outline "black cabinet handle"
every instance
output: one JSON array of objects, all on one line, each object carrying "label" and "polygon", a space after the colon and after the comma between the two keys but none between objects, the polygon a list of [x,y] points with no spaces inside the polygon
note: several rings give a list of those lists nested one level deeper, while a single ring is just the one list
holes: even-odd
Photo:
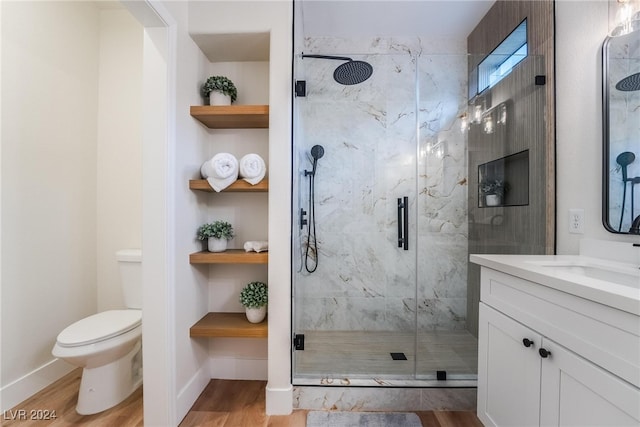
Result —
[{"label": "black cabinet handle", "polygon": [[534,343],[534,342],[528,339],[529,338],[524,338],[522,341],[524,346],[528,348],[535,344]]},{"label": "black cabinet handle", "polygon": [[539,353],[542,358],[546,358],[550,356],[551,354],[552,353],[544,348],[540,348],[539,351]]}]

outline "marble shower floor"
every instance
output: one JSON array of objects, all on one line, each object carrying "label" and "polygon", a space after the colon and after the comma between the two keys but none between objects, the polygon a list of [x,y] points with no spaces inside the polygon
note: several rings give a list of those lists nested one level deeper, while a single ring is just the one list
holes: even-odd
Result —
[{"label": "marble shower floor", "polygon": [[[465,375],[466,380],[477,373],[477,339],[466,331],[436,331],[420,332],[417,345],[417,360],[415,353],[415,334],[385,331],[305,331],[305,350],[295,352],[294,378],[302,378],[381,378],[392,378],[413,377],[415,364],[418,379],[435,379],[436,371],[446,371],[449,378],[453,375]],[[393,360],[390,353],[404,353],[407,360]]]}]

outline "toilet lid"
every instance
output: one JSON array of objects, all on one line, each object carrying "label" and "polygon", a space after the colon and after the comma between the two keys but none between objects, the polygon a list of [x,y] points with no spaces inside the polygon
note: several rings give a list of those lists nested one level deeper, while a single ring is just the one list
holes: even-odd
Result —
[{"label": "toilet lid", "polygon": [[135,328],[141,324],[141,310],[111,310],[96,314],[80,320],[67,327],[58,335],[57,340],[58,344],[64,347],[72,347],[90,344],[102,341],[125,333]]}]

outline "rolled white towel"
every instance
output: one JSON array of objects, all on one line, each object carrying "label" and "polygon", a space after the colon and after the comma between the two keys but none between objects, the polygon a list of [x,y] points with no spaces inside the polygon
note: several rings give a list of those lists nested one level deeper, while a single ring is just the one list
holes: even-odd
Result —
[{"label": "rolled white towel", "polygon": [[206,179],[211,187],[217,192],[222,191],[238,179],[239,167],[238,161],[232,154],[226,153],[218,153],[211,159],[205,162],[201,168],[201,176]]},{"label": "rolled white towel", "polygon": [[260,253],[258,252],[267,251],[268,249],[268,241],[248,241],[244,243],[244,250],[247,252],[254,251]]},{"label": "rolled white towel", "polygon": [[262,157],[257,154],[252,153],[244,156],[240,159],[239,166],[239,176],[252,185],[256,185],[258,183],[265,177],[266,171],[266,165]]}]

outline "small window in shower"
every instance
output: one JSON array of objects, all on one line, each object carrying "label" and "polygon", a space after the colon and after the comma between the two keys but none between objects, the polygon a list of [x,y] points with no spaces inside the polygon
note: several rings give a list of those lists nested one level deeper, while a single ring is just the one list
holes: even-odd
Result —
[{"label": "small window in shower", "polygon": [[527,20],[525,19],[508,36],[479,64],[477,74],[477,92],[480,93],[486,89],[492,87],[505,77],[522,61],[526,58],[528,53],[527,40]]},{"label": "small window in shower", "polygon": [[478,166],[478,207],[524,206],[529,204],[529,151],[526,150],[521,152],[498,159]]}]

